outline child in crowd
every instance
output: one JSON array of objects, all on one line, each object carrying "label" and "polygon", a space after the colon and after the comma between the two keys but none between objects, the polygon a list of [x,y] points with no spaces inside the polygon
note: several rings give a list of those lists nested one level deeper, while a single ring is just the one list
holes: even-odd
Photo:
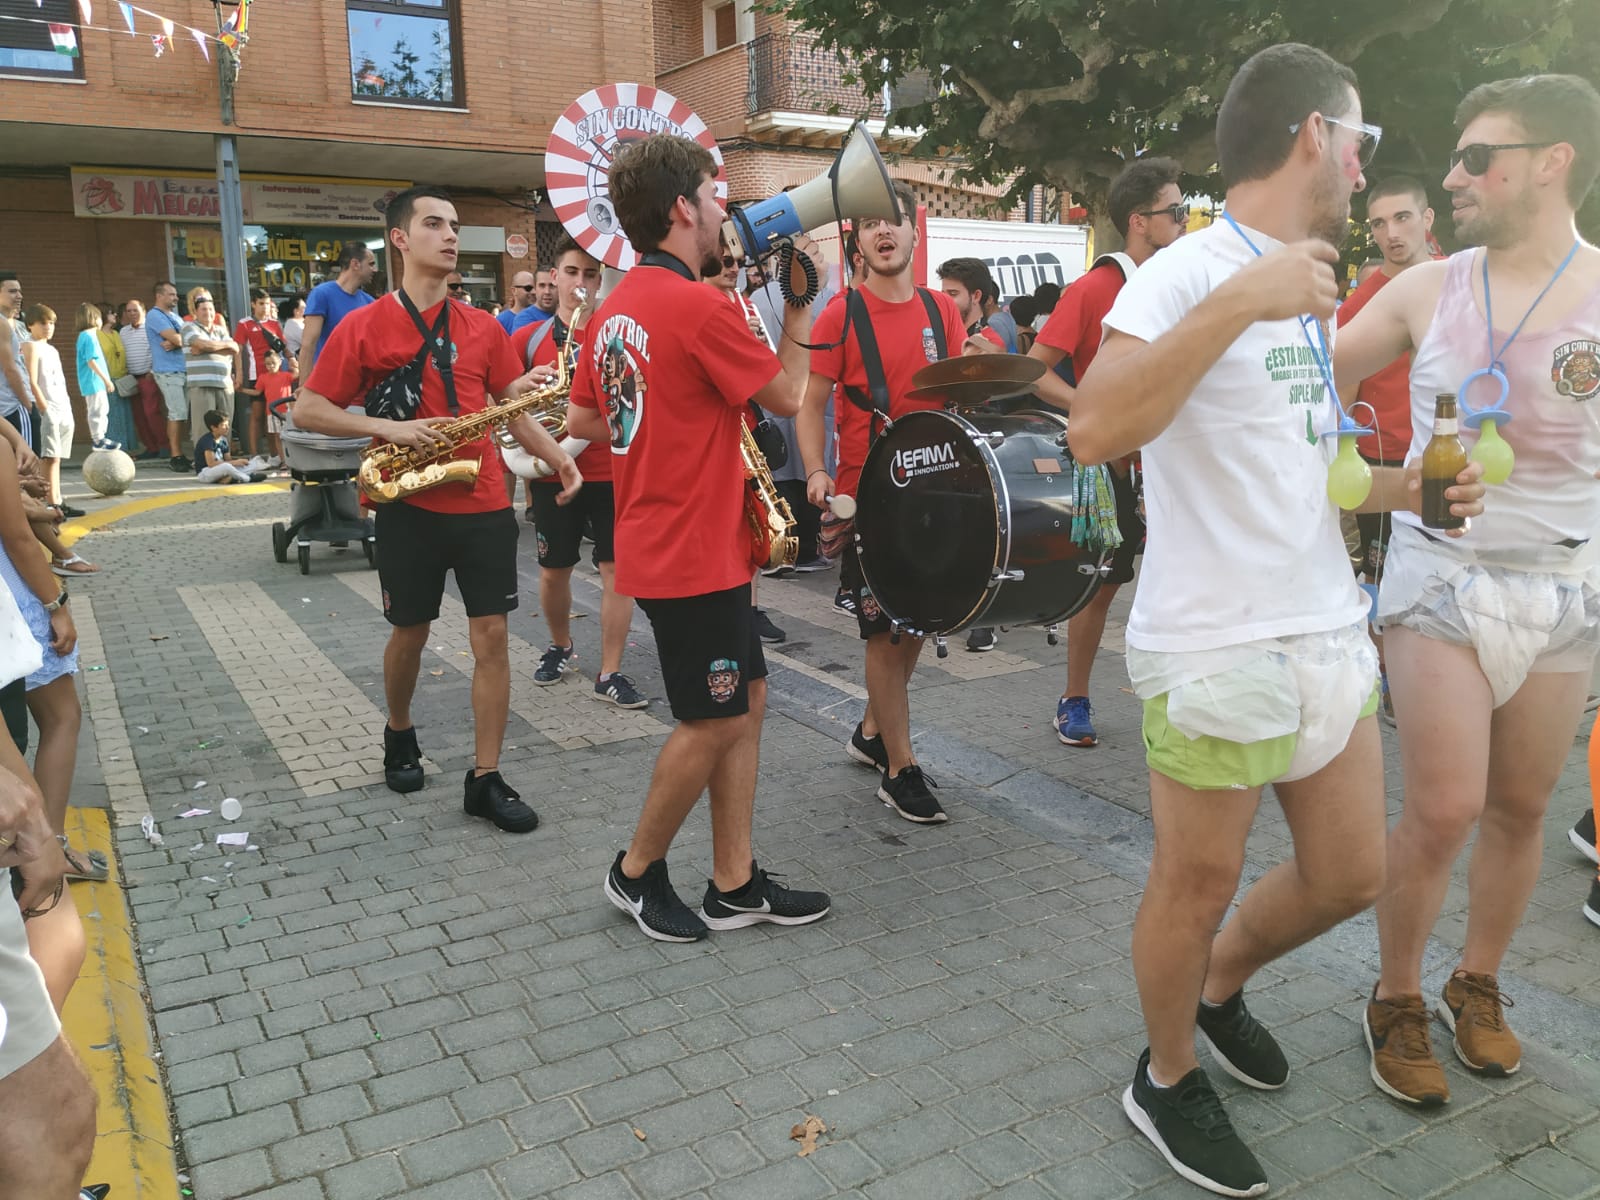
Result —
[{"label": "child in crowd", "polygon": [[282,466],[283,457],[281,431],[285,422],[274,409],[275,401],[292,400],[295,378],[292,373],[283,369],[282,356],[270,350],[264,357],[265,372],[257,379],[257,387],[262,391],[267,413],[267,425],[271,446],[271,456],[267,461],[268,467]]},{"label": "child in crowd", "polygon": [[43,411],[37,415],[41,425],[39,458],[48,484],[51,503],[61,506],[60,460],[70,456],[75,427],[75,421],[59,354],[50,341],[56,328],[56,313],[46,305],[36,304],[26,309],[25,318],[31,340],[23,345],[24,361],[36,391],[44,400]]},{"label": "child in crowd", "polygon": [[247,460],[241,457],[230,457],[230,421],[226,415],[216,410],[205,412],[204,419],[208,432],[195,443],[195,472],[200,482],[228,484],[263,481],[266,477],[264,473],[249,473],[244,468]]},{"label": "child in crowd", "polygon": [[76,326],[76,372],[80,392],[84,399],[86,414],[90,427],[92,448],[96,450],[121,449],[121,443],[108,439],[107,430],[110,412],[109,396],[114,387],[99,335],[103,322],[103,315],[98,305],[86,302],[79,305]]}]

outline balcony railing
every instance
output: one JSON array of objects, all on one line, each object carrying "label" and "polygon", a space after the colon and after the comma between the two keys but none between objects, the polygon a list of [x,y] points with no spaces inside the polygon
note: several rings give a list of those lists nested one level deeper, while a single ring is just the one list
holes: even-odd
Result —
[{"label": "balcony railing", "polygon": [[761,112],[782,111],[883,119],[885,107],[882,95],[869,97],[860,83],[846,84],[842,77],[852,69],[835,51],[818,46],[815,35],[799,31],[762,34],[748,43],[748,112],[753,115]]}]

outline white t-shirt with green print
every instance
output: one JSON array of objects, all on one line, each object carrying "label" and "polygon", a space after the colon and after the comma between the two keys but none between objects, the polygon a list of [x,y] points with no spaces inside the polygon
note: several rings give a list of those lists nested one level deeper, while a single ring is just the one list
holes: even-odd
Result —
[{"label": "white t-shirt with green print", "polygon": [[[1326,481],[1336,444],[1314,436],[1333,422],[1321,372],[1298,322],[1291,319],[1253,324],[1212,366],[1165,430],[1142,450],[1149,540],[1126,635],[1129,646],[1156,652],[1204,651],[1282,636],[1339,629],[1362,620],[1368,605],[1356,584]],[[1125,285],[1103,324],[1151,343],[1171,329],[1217,286],[1250,262],[1255,254],[1234,229],[1222,221],[1180,239],[1144,264]],[[1266,254],[1282,243],[1248,227],[1249,238]]]}]

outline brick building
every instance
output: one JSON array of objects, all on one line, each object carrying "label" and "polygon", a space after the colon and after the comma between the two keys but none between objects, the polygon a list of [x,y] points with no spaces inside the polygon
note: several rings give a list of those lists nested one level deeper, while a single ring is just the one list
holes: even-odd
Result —
[{"label": "brick building", "polygon": [[[234,99],[234,124],[222,124],[217,43],[206,60],[185,25],[215,33],[218,19],[208,0],[143,0],[140,6],[177,23],[163,54],[154,53],[160,21],[135,10],[131,37],[113,0],[100,0],[87,23],[76,0],[0,0],[0,268],[18,271],[29,300],[48,303],[62,317],[56,342],[70,363],[73,315],[80,301],[148,299],[157,279],[222,288],[221,235],[216,196],[216,134],[234,134],[242,182],[249,282],[282,297],[320,283],[342,242],[354,236],[382,247],[381,210],[386,193],[414,182],[442,183],[455,190],[463,229],[462,271],[478,301],[502,298],[510,276],[553,246],[561,231],[547,205],[535,212],[543,175],[543,148],[556,117],[577,96],[604,80],[654,78],[652,26],[641,0],[321,0],[252,4]],[[46,20],[71,27],[78,56],[55,53]],[[530,248],[520,260],[506,253],[521,237]]]}]

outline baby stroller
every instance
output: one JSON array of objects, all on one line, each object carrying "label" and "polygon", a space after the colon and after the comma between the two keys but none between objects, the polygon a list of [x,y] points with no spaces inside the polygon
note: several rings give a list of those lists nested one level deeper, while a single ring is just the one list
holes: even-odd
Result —
[{"label": "baby stroller", "polygon": [[365,437],[335,437],[295,429],[287,399],[273,402],[272,412],[284,422],[281,432],[284,459],[291,475],[291,519],[288,525],[276,521],[272,527],[274,557],[279,563],[287,562],[290,543],[295,543],[301,575],[309,574],[312,541],[340,544],[360,540],[369,565],[377,567],[374,522],[362,513],[356,479],[364,451],[371,442]]}]

